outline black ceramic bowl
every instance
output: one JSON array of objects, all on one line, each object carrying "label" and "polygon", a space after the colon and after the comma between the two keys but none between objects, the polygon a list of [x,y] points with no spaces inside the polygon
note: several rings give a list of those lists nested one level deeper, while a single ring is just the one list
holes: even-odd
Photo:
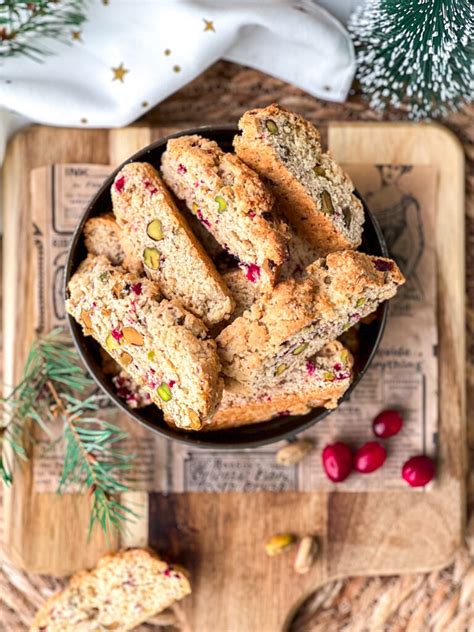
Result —
[{"label": "black ceramic bowl", "polygon": [[[239,449],[255,447],[293,436],[325,418],[331,412],[323,408],[318,408],[305,415],[281,417],[262,423],[212,432],[186,432],[173,429],[166,425],[158,408],[154,406],[136,410],[129,409],[115,393],[110,379],[102,370],[98,344],[90,337],[85,337],[80,326],[68,315],[69,326],[77,349],[87,368],[97,383],[116,405],[137,421],[162,436],[197,447],[223,449]],[[66,284],[86,254],[82,233],[85,222],[91,217],[111,211],[110,187],[120,166],[104,183],[87,208],[74,234],[68,256],[65,279]],[[360,326],[360,350],[355,358],[355,379],[341,401],[348,399],[369,366],[378,347],[384,329],[388,306],[385,302],[379,309],[376,318],[369,324]],[[168,139],[181,135],[198,133],[217,142],[225,150],[231,151],[233,137],[238,130],[233,126],[210,126],[181,132],[162,139],[139,151],[125,162],[138,161],[148,162],[158,168]],[[378,256],[388,256],[384,239],[378,224],[363,201],[365,214],[365,224],[363,242],[360,250]]]}]

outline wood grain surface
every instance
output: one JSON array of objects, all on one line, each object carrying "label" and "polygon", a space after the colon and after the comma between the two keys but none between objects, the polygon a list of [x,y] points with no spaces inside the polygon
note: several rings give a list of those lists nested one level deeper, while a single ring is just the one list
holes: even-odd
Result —
[{"label": "wood grain surface", "polygon": [[[151,495],[149,507],[149,543],[171,558],[190,567],[196,592],[183,606],[195,630],[280,630],[297,602],[328,579],[355,574],[382,574],[431,569],[448,563],[461,542],[464,515],[465,437],[464,414],[464,359],[463,158],[457,141],[441,127],[400,124],[329,124],[327,138],[336,159],[345,162],[410,162],[440,166],[437,233],[440,345],[441,474],[432,492],[414,494],[410,492],[274,494],[227,494]],[[117,163],[136,149],[169,132],[169,128],[82,131],[34,127],[18,135],[9,146],[6,160],[4,190],[6,215],[5,230],[4,285],[6,292],[4,329],[5,335],[5,380],[10,383],[18,379],[28,346],[33,334],[30,229],[28,175],[31,168],[53,162],[90,162]],[[14,562],[22,567],[40,572],[65,573],[92,564],[107,547],[99,532],[87,546],[83,539],[88,500],[76,495],[36,494],[32,488],[29,465],[16,474],[16,483],[5,499],[5,541]],[[322,543],[322,555],[308,576],[296,577],[291,569],[291,556],[269,561],[264,554],[262,544],[270,533],[288,530],[297,533],[317,533]],[[146,524],[138,523],[127,544],[145,540]],[[440,211],[449,205],[449,214]],[[450,240],[442,238],[449,231]]]}]

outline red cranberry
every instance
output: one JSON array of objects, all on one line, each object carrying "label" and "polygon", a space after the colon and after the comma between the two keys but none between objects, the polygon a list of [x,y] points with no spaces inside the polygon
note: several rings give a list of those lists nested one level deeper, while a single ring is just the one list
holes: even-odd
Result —
[{"label": "red cranberry", "polygon": [[374,265],[378,271],[391,271],[393,268],[393,264],[391,261],[387,261],[382,259],[377,259],[374,261]]},{"label": "red cranberry", "polygon": [[115,188],[117,192],[121,193],[124,187],[125,182],[125,178],[126,177],[122,176],[116,180],[115,183]]},{"label": "red cranberry", "polygon": [[354,466],[357,471],[363,473],[370,473],[380,468],[384,464],[387,455],[386,450],[382,445],[376,442],[367,442],[357,450],[354,459]]},{"label": "red cranberry", "polygon": [[308,375],[312,376],[315,372],[316,368],[314,364],[311,360],[308,360],[306,363],[306,368]]},{"label": "red cranberry", "polygon": [[253,283],[257,282],[259,280],[260,276],[260,268],[258,265],[254,264],[250,264],[247,266],[246,277],[247,279]]},{"label": "red cranberry", "polygon": [[436,469],[434,461],[429,457],[425,455],[419,455],[411,458],[405,462],[402,468],[402,478],[412,487],[422,487],[429,483],[435,476]]},{"label": "red cranberry", "polygon": [[131,290],[137,295],[141,295],[142,291],[142,285],[141,283],[131,284]]},{"label": "red cranberry", "polygon": [[149,191],[150,195],[155,195],[158,191],[158,189],[149,181],[147,180],[143,182],[147,190]]},{"label": "red cranberry", "polygon": [[372,425],[374,434],[378,437],[384,438],[388,438],[397,434],[403,428],[403,419],[398,410],[384,410],[375,417]]},{"label": "red cranberry", "polygon": [[322,463],[325,471],[328,478],[334,482],[340,482],[346,479],[351,472],[353,459],[351,450],[347,445],[341,442],[336,442],[336,443],[325,446],[322,453]]},{"label": "red cranberry", "polygon": [[115,328],[113,330],[112,328],[111,334],[115,340],[120,341],[123,336],[122,332]]},{"label": "red cranberry", "polygon": [[208,228],[212,227],[211,226],[210,222],[205,218],[204,218],[200,209],[198,209],[197,212],[197,216],[200,221]]}]

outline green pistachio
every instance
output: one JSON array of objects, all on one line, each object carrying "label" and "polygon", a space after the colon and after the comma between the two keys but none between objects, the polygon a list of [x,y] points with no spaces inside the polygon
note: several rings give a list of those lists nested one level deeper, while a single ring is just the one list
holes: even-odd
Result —
[{"label": "green pistachio", "polygon": [[265,122],[265,126],[268,131],[270,134],[274,134],[278,133],[278,127],[277,125],[273,120],[269,119]]},{"label": "green pistachio", "polygon": [[216,204],[217,202],[218,208],[219,209],[217,209],[219,213],[222,213],[227,210],[227,203],[225,199],[221,196],[216,196],[215,199]]},{"label": "green pistachio", "polygon": [[321,209],[323,213],[331,215],[334,214],[334,208],[330,194],[326,191],[324,190],[321,195]]},{"label": "green pistachio", "polygon": [[148,236],[155,241],[158,241],[164,238],[162,227],[162,224],[160,220],[156,219],[149,223],[147,227],[147,232],[146,230]]},{"label": "green pistachio", "polygon": [[302,353],[309,345],[308,341],[307,343],[303,343],[296,348],[292,353],[294,355],[298,355]]},{"label": "green pistachio", "polygon": [[157,393],[162,400],[166,402],[168,402],[172,397],[171,391],[169,387],[166,383],[162,383],[157,389]]},{"label": "green pistachio", "polygon": [[160,261],[160,255],[159,251],[155,248],[150,248],[148,247],[144,249],[143,254],[144,262],[147,268],[154,270],[158,270]]}]

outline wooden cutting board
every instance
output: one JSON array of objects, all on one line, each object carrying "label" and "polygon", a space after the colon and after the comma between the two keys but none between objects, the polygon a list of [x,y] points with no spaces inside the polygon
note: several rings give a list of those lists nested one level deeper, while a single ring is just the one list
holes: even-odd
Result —
[{"label": "wooden cutting board", "polygon": [[[231,494],[133,495],[131,500],[144,502],[147,509],[126,540],[110,544],[149,544],[192,570],[194,594],[183,603],[192,630],[261,631],[282,630],[293,608],[316,587],[329,580],[350,575],[391,574],[429,570],[447,564],[462,541],[464,519],[466,463],[464,297],[464,179],[463,150],[453,135],[440,126],[397,123],[329,123],[326,136],[335,159],[343,163],[389,163],[435,165],[439,175],[437,198],[437,262],[440,387],[440,472],[435,486],[427,492],[338,492]],[[26,352],[34,334],[33,259],[30,246],[31,230],[29,174],[33,167],[61,162],[117,164],[138,149],[171,130],[134,127],[121,130],[72,130],[37,126],[20,133],[10,142],[4,168],[4,312],[5,382],[14,383],[20,376]],[[13,562],[31,571],[64,574],[91,564],[108,548],[98,531],[87,546],[83,537],[87,519],[87,498],[72,494],[62,497],[33,491],[30,463],[15,471],[16,482],[5,498],[5,542]],[[303,534],[309,532],[319,534],[323,551],[309,574],[297,577],[291,569],[292,555],[268,560],[261,545],[271,533],[286,531]]]}]

